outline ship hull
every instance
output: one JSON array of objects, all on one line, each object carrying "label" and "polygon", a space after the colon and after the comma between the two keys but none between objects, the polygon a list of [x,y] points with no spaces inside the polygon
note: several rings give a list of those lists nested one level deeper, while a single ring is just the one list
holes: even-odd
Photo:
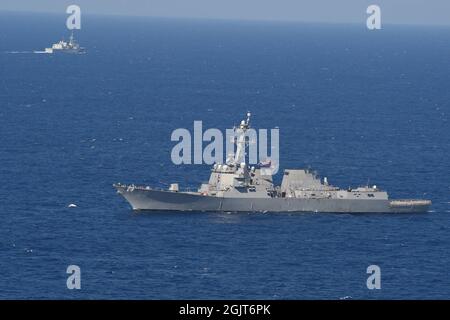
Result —
[{"label": "ship hull", "polygon": [[46,48],[44,52],[46,53],[53,54],[84,54],[86,51],[83,49],[56,49]]},{"label": "ship hull", "polygon": [[131,188],[124,186],[115,186],[117,190],[129,203],[134,210],[177,211],[204,211],[227,212],[319,212],[342,213],[389,213],[426,212],[429,208],[431,202],[427,201],[415,201],[411,200],[402,204],[397,202],[394,207],[391,200],[332,199],[311,199],[289,198],[233,198],[206,196],[196,193],[175,192],[140,188]]},{"label": "ship hull", "polygon": [[70,54],[83,54],[86,52],[83,50],[71,49],[67,49],[65,50],[54,50],[53,53],[57,53]]}]

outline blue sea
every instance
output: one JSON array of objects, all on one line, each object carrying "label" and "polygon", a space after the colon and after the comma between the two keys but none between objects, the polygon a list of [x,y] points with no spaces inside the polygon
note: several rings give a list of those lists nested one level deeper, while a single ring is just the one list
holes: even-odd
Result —
[{"label": "blue sea", "polygon": [[[368,31],[364,24],[319,24],[144,18],[83,15],[82,29],[75,35],[88,52],[83,55],[51,55],[34,53],[69,35],[65,27],[66,15],[0,13],[0,299],[450,299],[450,89],[450,27],[384,25],[381,31]],[[310,167],[339,187],[373,184],[388,191],[392,198],[425,198],[434,201],[430,211],[422,214],[298,214],[134,212],[111,186],[117,182],[165,187],[175,181],[183,187],[196,187],[209,178],[209,165],[174,165],[171,161],[171,132],[179,127],[192,130],[194,120],[203,120],[203,128],[229,129],[251,111],[254,128],[280,128],[280,169]],[[368,265],[378,265],[381,270],[381,290],[369,290],[366,285]],[[81,267],[81,290],[69,290],[66,286],[68,265]]]}]

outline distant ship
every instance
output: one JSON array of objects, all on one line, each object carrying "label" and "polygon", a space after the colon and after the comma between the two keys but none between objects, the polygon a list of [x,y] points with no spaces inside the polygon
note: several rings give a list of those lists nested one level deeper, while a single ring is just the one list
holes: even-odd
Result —
[{"label": "distant ship", "polygon": [[80,46],[74,38],[73,30],[68,41],[68,42],[62,40],[54,44],[53,44],[51,48],[45,48],[45,53],[50,53],[48,54],[57,53],[64,53],[77,54],[81,54],[85,53],[85,48],[81,47]]},{"label": "distant ship", "polygon": [[391,213],[426,212],[431,205],[431,201],[418,199],[390,200],[386,191],[380,190],[376,185],[353,188],[343,189],[330,185],[327,178],[321,179],[309,170],[295,169],[288,169],[284,171],[281,186],[274,186],[271,174],[261,165],[257,167],[247,165],[245,161],[245,152],[247,144],[245,133],[250,127],[250,113],[247,113],[247,119],[242,121],[235,131],[236,154],[223,164],[215,164],[212,169],[209,182],[202,184],[197,192],[180,191],[177,183],[172,184],[168,190],[159,189],[146,186],[126,185],[118,183],[113,185],[117,190],[130,204],[134,210],[201,211],[236,212],[319,212],[342,213]]}]

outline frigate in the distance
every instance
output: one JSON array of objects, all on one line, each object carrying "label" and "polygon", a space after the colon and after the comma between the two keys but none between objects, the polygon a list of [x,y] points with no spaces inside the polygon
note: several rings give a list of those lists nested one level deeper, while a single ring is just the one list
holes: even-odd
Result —
[{"label": "frigate in the distance", "polygon": [[85,53],[85,48],[81,47],[77,41],[75,40],[73,30],[68,40],[68,42],[64,40],[60,40],[60,41],[54,44],[53,44],[51,48],[45,48],[45,51],[42,52],[51,54],[56,53],[64,53],[77,54],[81,54]]},{"label": "frigate in the distance", "polygon": [[319,212],[342,213],[383,213],[426,212],[432,203],[428,200],[414,199],[390,200],[386,191],[380,190],[376,185],[344,189],[330,185],[327,178],[322,179],[309,170],[299,169],[288,169],[284,170],[281,186],[273,185],[271,170],[267,170],[266,165],[251,166],[246,163],[245,156],[247,144],[246,132],[250,127],[250,113],[247,113],[247,119],[242,121],[239,126],[235,128],[235,137],[236,151],[233,157],[229,157],[225,164],[214,164],[208,183],[203,183],[197,192],[179,190],[178,184],[174,183],[166,190],[145,186],[114,184],[116,191],[126,199],[134,210],[179,211],[257,212]]}]

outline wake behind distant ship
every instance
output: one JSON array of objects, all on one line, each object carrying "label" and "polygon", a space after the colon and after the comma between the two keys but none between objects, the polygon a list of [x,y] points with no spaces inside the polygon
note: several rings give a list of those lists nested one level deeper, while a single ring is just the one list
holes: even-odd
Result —
[{"label": "wake behind distant ship", "polygon": [[241,121],[240,125],[235,129],[236,137],[236,153],[223,164],[215,164],[212,169],[209,182],[201,185],[197,192],[183,191],[179,190],[178,184],[172,184],[168,191],[144,186],[114,184],[117,192],[127,200],[134,210],[205,211],[246,212],[316,212],[361,213],[375,212],[382,213],[419,212],[426,212],[431,205],[431,201],[418,199],[390,200],[386,191],[380,190],[376,185],[344,189],[330,185],[327,178],[321,179],[309,170],[295,169],[288,169],[284,171],[282,182],[280,186],[275,186],[272,181],[272,175],[261,166],[257,167],[247,165],[245,158],[246,148],[246,132],[250,127],[250,112],[245,120]]}]

